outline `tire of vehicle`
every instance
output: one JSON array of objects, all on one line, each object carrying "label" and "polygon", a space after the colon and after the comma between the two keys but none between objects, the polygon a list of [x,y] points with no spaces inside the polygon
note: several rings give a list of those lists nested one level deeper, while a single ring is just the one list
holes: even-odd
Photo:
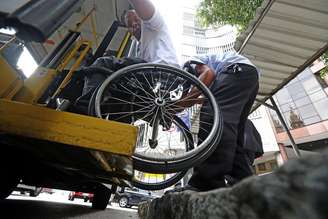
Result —
[{"label": "tire of vehicle", "polygon": [[[181,155],[167,158],[166,156],[160,157],[149,157],[148,155],[138,154],[133,154],[134,167],[136,170],[153,173],[173,173],[183,171],[192,167],[200,163],[214,151],[217,145],[212,143],[221,136],[223,123],[221,113],[214,97],[207,87],[193,75],[180,69],[171,66],[159,64],[148,64],[138,64],[126,67],[115,72],[105,80],[101,86],[100,86],[95,99],[95,110],[98,117],[106,119],[102,112],[101,105],[107,99],[104,99],[108,87],[112,88],[112,84],[114,85],[114,89],[120,88],[120,86],[131,85],[132,84],[131,88],[125,89],[125,93],[130,93],[133,95],[132,88],[141,87],[138,77],[142,77],[142,74],[148,74],[150,77],[150,73],[157,72],[157,75],[163,74],[167,74],[166,78],[157,78],[154,82],[162,80],[165,90],[163,99],[169,92],[171,96],[171,88],[177,90],[180,85],[185,87],[187,83],[191,86],[195,86],[202,94],[202,96],[206,103],[206,107],[210,107],[213,113],[210,123],[211,127],[206,136],[196,148]],[[157,84],[155,87],[154,83],[145,89],[144,92],[149,94],[153,91],[158,92]],[[175,101],[170,97],[167,107],[172,107],[171,103]],[[154,110],[151,104],[148,108],[150,112]],[[131,78],[139,83],[133,85]],[[116,113],[106,113],[108,118],[110,114],[114,115]],[[123,79],[122,85],[118,81]],[[136,105],[140,104],[140,96],[139,101]],[[170,82],[172,78],[174,82]],[[184,80],[187,82],[180,82]],[[182,91],[185,93],[186,89]],[[137,95],[141,93],[136,92]],[[160,102],[155,104],[162,104]],[[133,112],[137,113],[138,110]],[[122,116],[117,119],[122,118]]]},{"label": "tire of vehicle", "polygon": [[43,188],[38,187],[33,191],[31,191],[29,195],[32,197],[36,197],[41,193],[42,189]]},{"label": "tire of vehicle", "polygon": [[[183,170],[185,171],[178,172],[174,175],[171,177],[160,182],[145,182],[137,180],[134,177],[132,182],[134,186],[140,189],[147,190],[161,190],[169,187],[175,184],[184,177],[188,170]],[[184,122],[178,117],[177,116],[174,118],[174,122],[182,131],[182,135],[187,143],[186,146],[186,151],[189,151],[192,147],[193,149],[193,138],[190,132],[184,131],[189,129],[188,128]]]},{"label": "tire of vehicle", "polygon": [[108,205],[111,194],[111,190],[106,187],[101,185],[102,186],[97,186],[94,192],[94,195],[92,203],[92,208],[95,209],[102,210],[106,209],[107,205]]},{"label": "tire of vehicle", "polygon": [[17,186],[20,180],[20,175],[15,169],[7,168],[8,163],[7,163],[4,165],[3,166],[1,161],[0,164],[0,171],[2,176],[2,180],[0,180],[0,200],[2,200],[8,197],[14,190]]},{"label": "tire of vehicle", "polygon": [[118,202],[120,207],[124,208],[128,207],[128,198],[126,196],[122,196],[121,198],[120,196],[119,202]]}]

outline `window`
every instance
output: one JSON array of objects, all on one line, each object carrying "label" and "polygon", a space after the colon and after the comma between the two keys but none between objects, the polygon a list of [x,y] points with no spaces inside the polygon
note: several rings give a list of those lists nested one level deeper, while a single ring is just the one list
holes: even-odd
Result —
[{"label": "window", "polygon": [[297,108],[298,106],[298,108],[303,106],[311,104],[311,102],[309,98],[309,97],[306,96],[297,100],[295,100],[295,104]]},{"label": "window", "polygon": [[262,118],[261,117],[260,109],[258,109],[254,111],[253,110],[252,114],[251,114],[247,117],[250,119]]},{"label": "window", "polygon": [[305,125],[308,125],[316,123],[321,121],[320,117],[317,115],[309,118],[307,118],[303,120]]},{"label": "window", "polygon": [[303,72],[298,75],[297,78],[302,81],[312,76],[313,74],[311,70],[309,69],[311,68],[306,68]]},{"label": "window", "polygon": [[183,34],[189,35],[193,35],[194,33],[194,29],[192,27],[184,26],[183,27]]},{"label": "window", "polygon": [[272,120],[273,123],[277,133],[285,132],[284,131],[284,129],[275,111],[274,111],[270,109],[269,111],[271,116]]},{"label": "window", "polygon": [[276,95],[277,101],[278,99],[279,104],[282,104],[280,105],[285,104],[293,101],[292,100],[292,99],[289,93],[286,88],[284,88],[280,90]]},{"label": "window", "polygon": [[288,86],[287,89],[291,97],[295,100],[303,97],[306,96],[305,90],[304,89],[300,83],[295,83],[293,84]]},{"label": "window", "polygon": [[208,48],[202,47],[198,47],[197,45],[196,50],[196,54],[204,54],[208,53]]},{"label": "window", "polygon": [[205,37],[205,30],[196,29],[195,31],[195,35],[198,36]]},{"label": "window", "polygon": [[289,129],[291,127],[290,123],[289,114],[290,116],[290,111],[289,111],[285,113],[283,113],[283,115]]},{"label": "window", "polygon": [[308,94],[311,94],[319,91],[320,89],[321,91],[321,87],[313,75],[311,76],[313,77],[306,78],[308,79],[302,81],[302,83],[304,87],[304,88]]},{"label": "window", "polygon": [[277,168],[278,166],[276,161],[273,161],[269,162],[269,163],[271,170],[273,170]]},{"label": "window", "polygon": [[258,166],[258,170],[261,171],[266,171],[266,167],[265,163],[260,163],[256,166]]},{"label": "window", "polygon": [[184,13],[183,14],[183,20],[188,21],[193,21],[194,19],[194,15],[192,13],[188,13],[186,12]]},{"label": "window", "polygon": [[291,109],[295,109],[296,107],[294,103],[293,102],[289,102],[289,103],[284,104],[280,106],[280,110],[283,112],[287,112],[291,110]]},{"label": "window", "polygon": [[306,118],[312,117],[316,115],[317,115],[317,113],[315,109],[311,103],[310,105],[308,105],[298,108],[298,110],[300,114],[303,119]]},{"label": "window", "polygon": [[309,96],[312,101],[312,102],[316,102],[322,99],[323,99],[327,98],[327,95],[323,92],[325,91],[320,90],[314,93],[309,95]]},{"label": "window", "polygon": [[314,103],[314,105],[318,112],[321,118],[324,120],[328,119],[328,98],[324,98],[326,99],[323,99],[319,101]]}]

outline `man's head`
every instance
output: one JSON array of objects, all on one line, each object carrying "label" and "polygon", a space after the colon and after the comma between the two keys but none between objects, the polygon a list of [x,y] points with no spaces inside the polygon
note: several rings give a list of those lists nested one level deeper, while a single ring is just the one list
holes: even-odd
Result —
[{"label": "man's head", "polygon": [[141,24],[142,20],[141,19],[134,10],[129,10],[125,13],[124,20],[126,25],[130,33],[138,39],[136,40],[140,40],[141,34]]}]

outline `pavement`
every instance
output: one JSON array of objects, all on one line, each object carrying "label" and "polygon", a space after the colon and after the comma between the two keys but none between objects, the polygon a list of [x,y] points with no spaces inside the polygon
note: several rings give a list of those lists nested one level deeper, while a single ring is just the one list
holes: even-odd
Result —
[{"label": "pavement", "polygon": [[76,199],[73,201],[68,200],[68,192],[66,191],[56,190],[54,194],[41,193],[38,197],[30,197],[27,195],[22,195],[17,192],[15,192],[5,200],[0,202],[0,206],[1,218],[13,218],[17,219],[22,218],[26,219],[31,218],[36,219],[40,218],[55,219],[64,218],[99,219],[103,218],[110,219],[138,219],[137,209],[136,207],[131,209],[127,208],[120,208],[117,203],[113,203],[107,206],[107,209],[103,210],[95,210],[91,208],[91,203],[86,203],[81,199]]}]

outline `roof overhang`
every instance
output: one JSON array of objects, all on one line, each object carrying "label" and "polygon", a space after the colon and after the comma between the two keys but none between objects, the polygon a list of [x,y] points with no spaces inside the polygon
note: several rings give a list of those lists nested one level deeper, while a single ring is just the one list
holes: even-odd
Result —
[{"label": "roof overhang", "polygon": [[[250,24],[248,28],[237,40],[235,49],[252,61],[261,71],[259,92],[256,99],[264,102],[272,96],[324,53],[328,48],[328,0],[264,0],[262,6],[257,10],[255,18]],[[253,106],[253,110],[260,106],[260,102],[256,102]]]}]

